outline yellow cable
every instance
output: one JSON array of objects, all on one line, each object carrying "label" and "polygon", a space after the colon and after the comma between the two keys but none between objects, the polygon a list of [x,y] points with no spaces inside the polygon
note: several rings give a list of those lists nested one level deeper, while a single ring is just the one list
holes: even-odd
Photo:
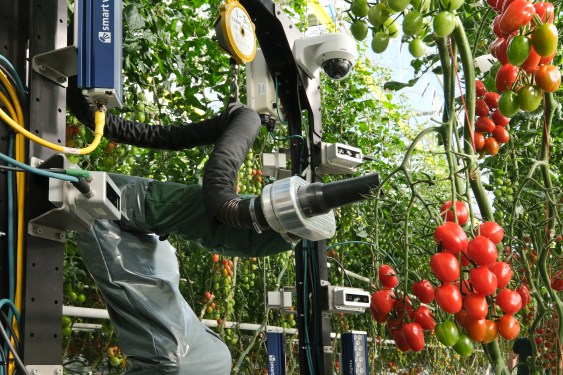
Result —
[{"label": "yellow cable", "polygon": [[[96,125],[95,132],[95,137],[91,144],[85,148],[80,149],[67,147],[52,143],[39,137],[25,129],[23,123],[18,123],[11,118],[0,108],[0,118],[4,121],[16,131],[33,141],[43,146],[63,153],[83,155],[90,153],[98,147],[103,136],[103,127],[105,123],[100,126]],[[23,118],[23,115],[20,115],[21,111],[21,107],[17,101],[17,96],[13,88],[4,73],[0,69],[0,79],[4,84],[8,90],[9,93],[15,103],[17,113],[19,108],[18,118]],[[105,120],[105,114],[104,116],[104,122]]]},{"label": "yellow cable", "polygon": [[14,107],[11,103],[9,99],[0,91],[0,103],[1,101],[3,105],[6,106],[11,118],[17,118],[17,116]]}]

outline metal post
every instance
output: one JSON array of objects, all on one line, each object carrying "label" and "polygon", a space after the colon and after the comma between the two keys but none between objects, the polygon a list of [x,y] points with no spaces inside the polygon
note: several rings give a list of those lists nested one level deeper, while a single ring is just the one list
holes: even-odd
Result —
[{"label": "metal post", "polygon": [[[292,23],[279,7],[270,0],[240,0],[241,4],[245,7],[256,27],[256,34],[271,75],[276,77],[279,85],[279,96],[287,115],[289,135],[302,135],[303,129],[308,129],[309,144],[305,148],[306,155],[302,154],[302,141],[296,137],[291,139],[292,174],[297,175],[307,167],[311,167],[312,183],[316,180],[314,170],[320,163],[320,143],[322,134],[320,96],[320,81],[318,77],[311,80],[298,69],[292,51],[294,41],[304,36]],[[308,268],[304,269],[304,260],[303,242],[296,247],[296,280],[299,341],[299,352],[300,374],[332,375],[333,356],[330,333],[330,313],[325,313],[328,276],[325,241],[307,243],[308,253],[315,261],[313,265],[307,260]],[[302,111],[307,111],[307,128],[303,127]],[[313,280],[313,285],[309,284],[305,291],[304,280]],[[310,290],[315,290],[316,300],[309,297]],[[305,298],[308,306],[305,310]]]},{"label": "metal post", "polygon": [[[23,361],[30,370],[40,374],[52,374],[60,369],[62,344],[61,323],[63,300],[63,264],[64,246],[63,242],[49,240],[27,234],[25,252],[25,285],[22,316],[23,323],[22,342]],[[29,124],[31,132],[51,142],[65,145],[65,89],[28,69],[29,79]],[[26,0],[29,5],[29,51],[30,59],[37,54],[50,51],[67,45],[67,0]],[[26,212],[26,224],[31,219],[51,208],[46,195],[47,186],[46,179],[31,175],[27,177]],[[44,160],[53,155],[54,151],[33,143],[29,145],[28,162],[34,157]]]}]

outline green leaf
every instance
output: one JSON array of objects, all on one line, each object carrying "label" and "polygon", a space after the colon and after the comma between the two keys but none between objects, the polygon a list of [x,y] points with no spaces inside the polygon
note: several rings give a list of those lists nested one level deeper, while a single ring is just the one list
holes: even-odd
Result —
[{"label": "green leaf", "polygon": [[145,24],[145,20],[144,19],[139,12],[137,6],[134,4],[130,4],[125,6],[123,12],[126,24],[129,29],[134,30],[138,30],[144,28]]}]

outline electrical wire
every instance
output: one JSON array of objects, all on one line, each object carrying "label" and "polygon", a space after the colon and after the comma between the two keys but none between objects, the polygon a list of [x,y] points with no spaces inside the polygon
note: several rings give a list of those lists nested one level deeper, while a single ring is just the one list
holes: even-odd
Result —
[{"label": "electrical wire", "polygon": [[[303,298],[303,306],[304,304],[303,313],[303,317],[305,336],[305,348],[308,365],[310,374],[314,375],[314,369],[311,354],[311,348],[308,327],[309,312],[308,309],[308,294],[307,276],[305,276],[303,282],[303,291],[304,289]],[[303,249],[303,264],[304,274],[307,275],[308,265],[308,251],[305,251],[304,246]],[[303,240],[303,246],[306,244],[307,241]]]},{"label": "electrical wire", "polygon": [[[19,123],[9,116],[0,107],[0,118],[16,131],[31,140],[45,147],[64,153],[83,155],[90,153],[96,149],[100,143],[103,136],[103,129],[105,125],[105,107],[100,106],[95,114],[95,121],[94,138],[92,142],[89,146],[80,149],[76,148],[72,148],[53,143],[39,137],[25,129],[21,123]],[[17,98],[14,90],[7,78],[4,72],[0,70],[0,79],[5,86],[16,105],[16,110],[21,111],[21,107],[17,102]],[[19,113],[18,112],[18,117],[23,118]]]},{"label": "electrical wire", "polygon": [[2,374],[8,374],[8,361],[4,350],[0,346],[0,356],[2,360]]},{"label": "electrical wire", "polygon": [[329,259],[335,262],[341,270],[342,272],[345,276],[350,287],[353,287],[351,280],[349,276],[346,272],[346,270],[341,263],[337,259],[333,257],[327,256],[327,259]]},{"label": "electrical wire", "polygon": [[16,362],[17,366],[21,369],[24,374],[29,375],[30,375],[18,354],[11,342],[5,330],[1,325],[0,328],[0,334],[6,342]]},{"label": "electrical wire", "polygon": [[16,70],[9,60],[2,55],[0,55],[0,67],[4,67],[12,81],[16,83],[16,87],[18,90],[18,95],[23,103],[26,96],[25,88]]},{"label": "electrical wire", "polygon": [[0,319],[6,326],[10,332],[10,335],[13,339],[15,344],[15,348],[17,352],[20,352],[20,345],[19,338],[18,338],[14,329],[11,322],[11,319],[8,318],[4,312],[0,310]]},{"label": "electrical wire", "polygon": [[51,172],[51,171],[33,167],[23,163],[17,161],[17,160],[13,159],[2,153],[0,153],[0,159],[10,164],[12,164],[25,171],[29,172],[45,177],[59,179],[64,181],[73,182],[78,182],[79,180],[77,177],[64,174]]}]

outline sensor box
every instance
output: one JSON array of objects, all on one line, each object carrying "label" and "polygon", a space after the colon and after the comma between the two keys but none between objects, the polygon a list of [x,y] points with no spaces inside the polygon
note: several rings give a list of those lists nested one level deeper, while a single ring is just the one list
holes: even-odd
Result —
[{"label": "sensor box", "polygon": [[95,102],[102,101],[109,108],[122,107],[122,0],[84,0],[78,2],[78,65],[78,87]]}]

